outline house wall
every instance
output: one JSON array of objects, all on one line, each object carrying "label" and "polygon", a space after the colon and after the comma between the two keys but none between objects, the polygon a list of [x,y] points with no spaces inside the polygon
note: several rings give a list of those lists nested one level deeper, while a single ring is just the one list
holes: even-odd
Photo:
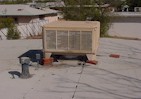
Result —
[{"label": "house wall", "polygon": [[[46,24],[50,22],[57,21],[58,19],[58,17],[56,16],[47,16],[43,18],[45,19],[39,19],[39,18],[38,16],[34,17],[25,17],[21,16],[23,17],[18,17],[17,19],[18,23],[17,27],[21,34],[21,39],[27,38],[28,37],[32,35],[32,36],[41,34],[42,32],[42,27],[45,23]],[[6,40],[7,30],[7,28],[3,28],[5,29],[0,29],[0,40]],[[12,17],[15,18],[17,17]]]},{"label": "house wall", "polygon": [[[19,25],[23,25],[28,23],[32,23],[42,21],[44,19],[40,19],[39,16],[35,16],[33,17],[18,17],[18,23]],[[58,17],[56,16],[46,16],[45,15],[44,20],[47,20],[49,22],[57,21],[58,19]]]},{"label": "house wall", "polygon": [[48,20],[49,24],[51,22],[57,21],[58,20],[58,16],[49,16],[44,18],[46,19],[44,20]]},{"label": "house wall", "polygon": [[141,7],[135,7],[134,10],[136,12],[141,12]]},{"label": "house wall", "polygon": [[[23,25],[18,25],[17,28],[20,33],[21,39],[24,39],[28,37],[33,36],[40,35],[42,32],[42,26],[49,23],[47,22],[49,21],[42,20],[44,21],[33,22],[35,23],[30,23]],[[7,32],[7,28],[3,28],[5,29],[0,29],[0,40],[6,40],[7,38],[6,39]]]},{"label": "house wall", "polygon": [[110,34],[112,36],[126,37],[133,38],[140,38],[141,40],[141,17],[120,17],[116,19],[115,19],[112,24],[108,32],[108,34]]},{"label": "house wall", "polygon": [[18,23],[19,25],[23,25],[29,23],[36,22],[36,21],[40,19],[36,16],[32,17],[34,16],[30,17],[26,16],[24,17],[23,15],[22,17],[18,17]]}]

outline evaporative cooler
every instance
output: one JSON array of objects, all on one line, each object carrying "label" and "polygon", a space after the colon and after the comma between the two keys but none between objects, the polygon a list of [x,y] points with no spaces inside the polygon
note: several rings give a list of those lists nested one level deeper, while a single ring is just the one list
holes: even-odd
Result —
[{"label": "evaporative cooler", "polygon": [[72,55],[70,54],[76,55],[74,54],[86,55],[88,59],[89,60],[94,61],[92,60],[96,60],[96,55],[99,43],[100,29],[100,22],[96,21],[58,21],[54,22],[47,24],[43,26],[43,50],[45,58],[46,59],[50,58],[51,54],[53,53],[65,55]]}]

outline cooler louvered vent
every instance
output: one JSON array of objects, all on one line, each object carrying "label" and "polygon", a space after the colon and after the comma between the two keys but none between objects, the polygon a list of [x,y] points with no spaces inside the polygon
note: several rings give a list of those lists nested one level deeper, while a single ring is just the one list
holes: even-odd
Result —
[{"label": "cooler louvered vent", "polygon": [[91,52],[92,50],[92,31],[74,31],[58,30],[46,30],[46,35],[47,49],[52,50],[64,50],[77,51],[81,50],[79,51],[87,51]]},{"label": "cooler louvered vent", "polygon": [[47,49],[56,49],[56,31],[54,30],[48,30],[46,36],[47,40],[46,38],[47,45]]},{"label": "cooler louvered vent", "polygon": [[92,32],[87,31],[83,31],[82,33],[81,31],[81,44],[82,42],[81,46],[81,50],[86,50],[91,51],[92,49]]},{"label": "cooler louvered vent", "polygon": [[69,34],[69,50],[80,50],[80,31],[70,31]]},{"label": "cooler louvered vent", "polygon": [[57,45],[56,43],[57,46],[58,51],[59,49],[62,50],[67,50],[68,48],[68,31],[57,31],[57,43],[56,41]]}]

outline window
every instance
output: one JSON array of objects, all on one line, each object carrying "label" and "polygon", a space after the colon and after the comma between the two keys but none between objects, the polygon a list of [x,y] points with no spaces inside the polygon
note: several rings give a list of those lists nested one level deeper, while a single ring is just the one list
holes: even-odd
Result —
[{"label": "window", "polygon": [[16,24],[20,23],[18,22],[18,18],[14,18],[15,25]]},{"label": "window", "polygon": [[45,16],[46,15],[40,15],[39,18],[40,20],[44,20]]}]

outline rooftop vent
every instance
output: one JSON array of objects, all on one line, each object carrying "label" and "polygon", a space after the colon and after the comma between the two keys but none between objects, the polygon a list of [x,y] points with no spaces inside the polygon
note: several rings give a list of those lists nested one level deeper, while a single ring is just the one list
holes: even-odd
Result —
[{"label": "rooftop vent", "polygon": [[24,9],[17,9],[17,11],[22,11]]}]

